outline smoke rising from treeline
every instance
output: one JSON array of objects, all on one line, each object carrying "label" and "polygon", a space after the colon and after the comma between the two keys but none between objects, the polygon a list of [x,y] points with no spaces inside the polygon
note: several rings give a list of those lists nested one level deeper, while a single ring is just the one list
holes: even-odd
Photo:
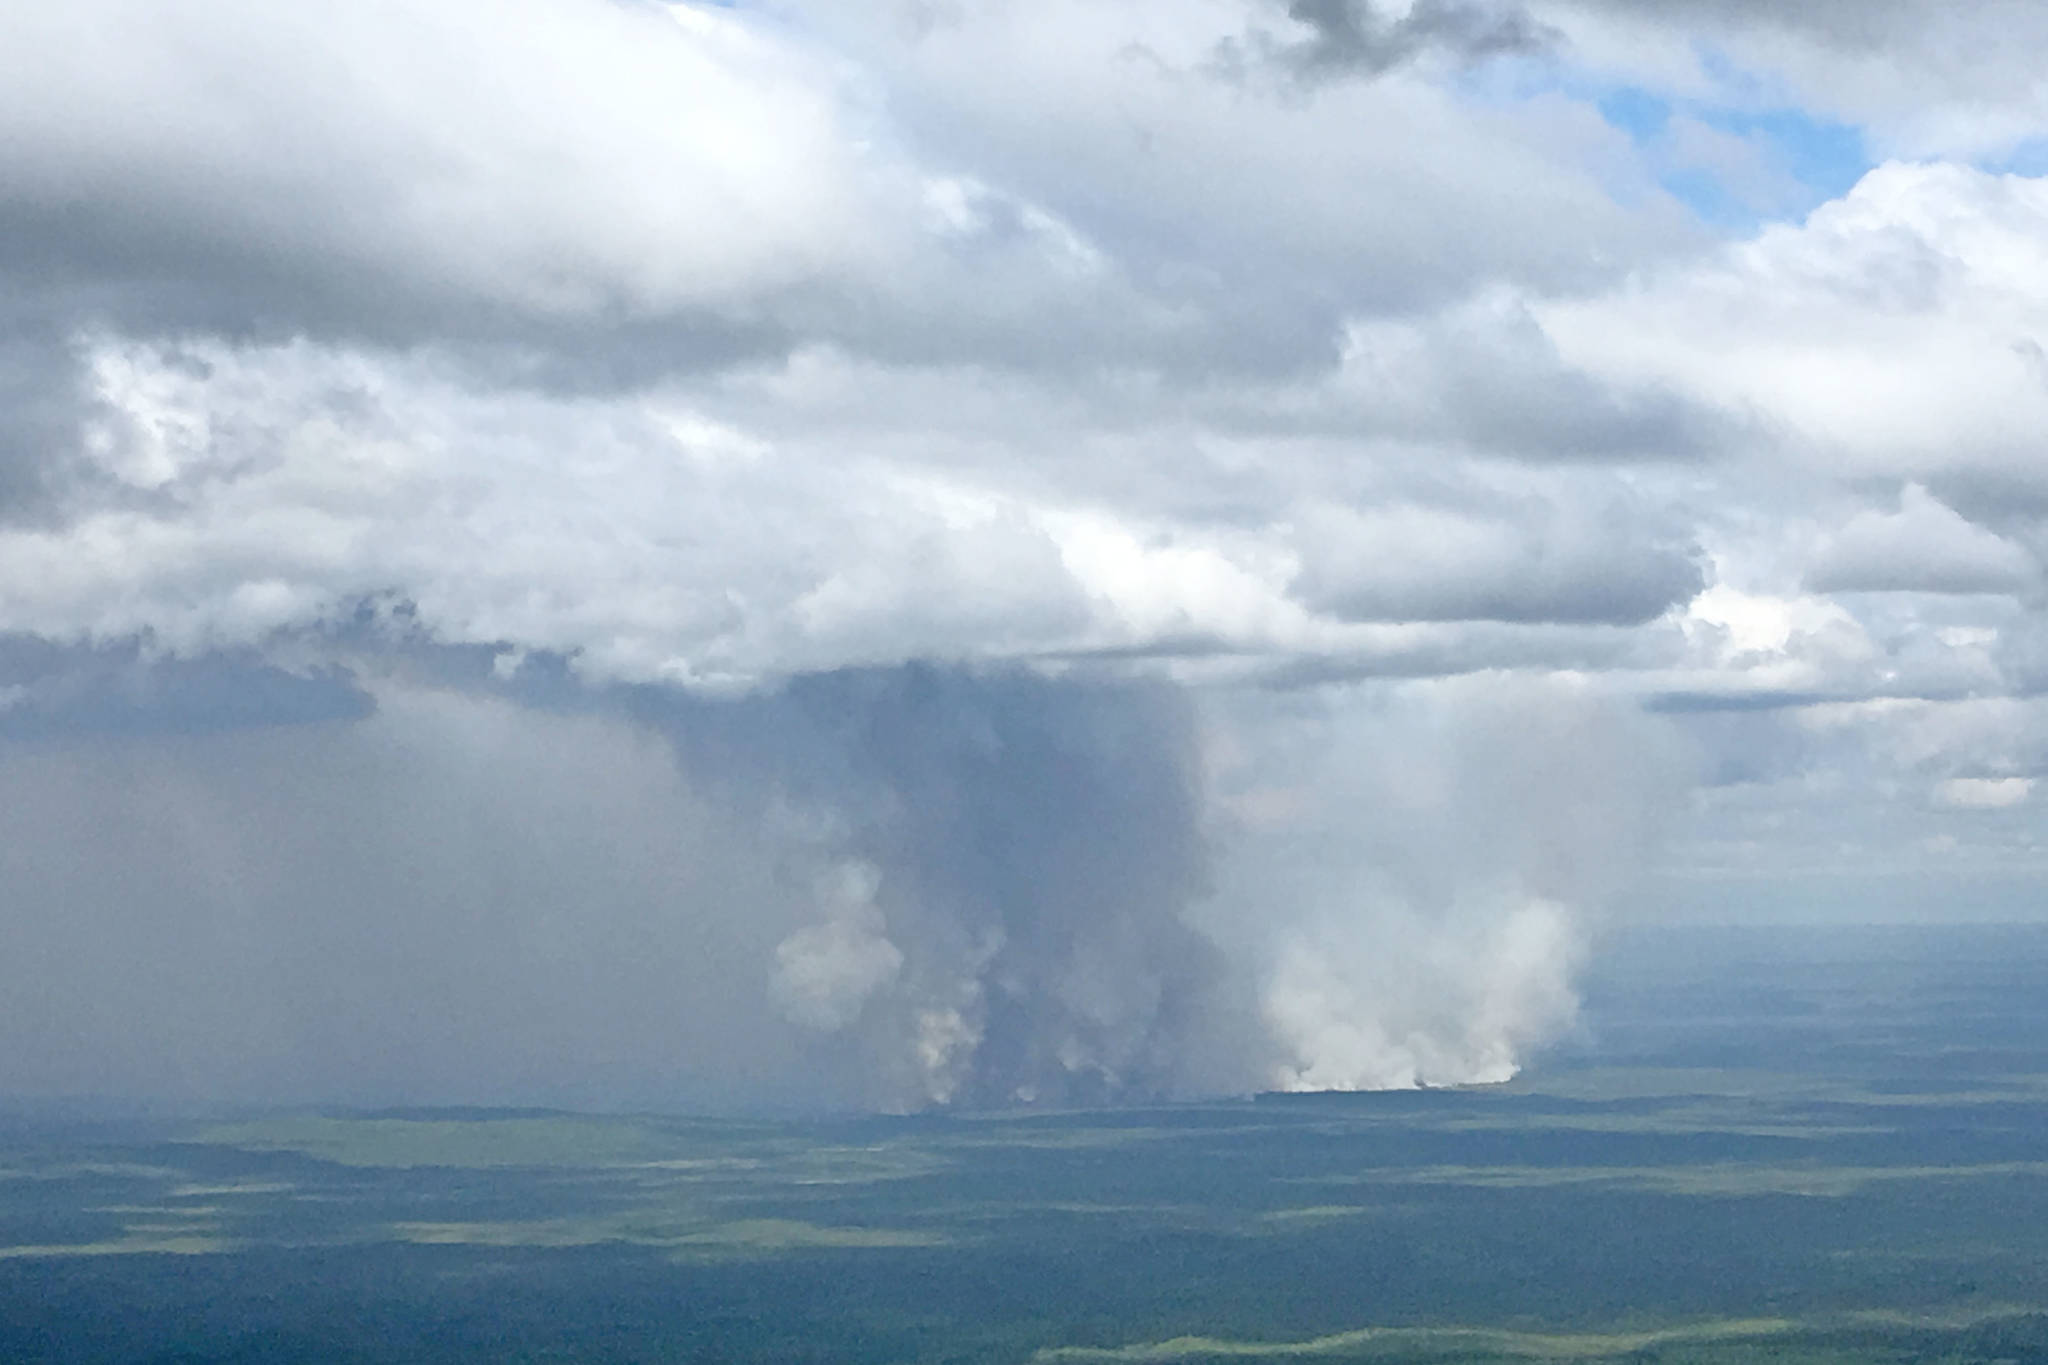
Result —
[{"label": "smoke rising from treeline", "polygon": [[1408,688],[1350,720],[1298,700],[1204,698],[1171,686],[920,666],[809,676],[747,698],[711,700],[651,689],[518,700],[482,688],[380,683],[373,716],[215,735],[103,734],[10,751],[0,766],[11,874],[0,1017],[16,1045],[0,1068],[0,1090],[18,1095],[101,1094],[190,1102],[517,1103],[704,1109],[882,1109],[1094,1104],[1293,1088],[1347,1088],[1501,1080],[1572,1016],[1571,971],[1590,916],[1621,886],[1668,762],[1645,762],[1647,723],[1626,710],[1554,687],[1500,679]]}]

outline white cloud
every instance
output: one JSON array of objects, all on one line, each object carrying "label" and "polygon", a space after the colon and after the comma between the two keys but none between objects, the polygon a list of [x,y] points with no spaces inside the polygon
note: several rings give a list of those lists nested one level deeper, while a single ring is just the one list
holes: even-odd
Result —
[{"label": "white cloud", "polygon": [[2034,783],[2032,779],[2020,777],[2001,778],[1951,778],[1936,784],[1933,793],[1935,801],[1941,805],[1960,809],[1983,810],[2007,809],[2023,804],[2030,797]]},{"label": "white cloud", "polygon": [[1778,435],[1781,448],[1826,473],[1934,480],[1972,476],[2039,482],[2038,433],[2048,416],[2048,390],[2038,358],[2039,337],[2048,336],[2048,181],[1983,173],[1958,166],[1891,164],[1871,172],[1848,195],[1819,209],[1802,225],[1777,225],[1708,263],[1685,267],[1597,300],[1537,312],[1568,361],[1615,382],[1664,385],[1746,415]]},{"label": "white cloud", "polygon": [[1451,507],[1390,503],[1356,510],[1323,506],[1304,508],[1295,520],[1305,568],[1294,588],[1304,600],[1343,617],[1368,620],[1496,620],[1641,624],[1688,600],[1703,584],[1686,546],[1658,542],[1652,516],[1627,506],[1606,508],[1504,499],[1497,506]]},{"label": "white cloud", "polygon": [[99,1],[12,11],[0,32],[0,134],[14,150],[1,203],[19,254],[40,254],[62,269],[235,293],[239,278],[338,313],[479,305],[562,319],[736,309],[765,294],[797,286],[873,248],[872,169],[863,164],[832,69],[714,9],[525,0],[510,5],[291,6]]}]

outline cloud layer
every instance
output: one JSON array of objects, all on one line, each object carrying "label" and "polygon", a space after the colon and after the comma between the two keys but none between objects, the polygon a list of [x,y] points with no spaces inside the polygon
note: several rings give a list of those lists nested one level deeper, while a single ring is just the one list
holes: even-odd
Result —
[{"label": "cloud layer", "polygon": [[[2024,888],[2045,869],[2032,800],[2048,749],[2041,557],[2048,552],[2048,182],[2031,174],[2048,120],[2031,77],[2048,35],[2021,6],[1803,6],[1245,0],[728,6],[565,0],[315,8],[97,0],[0,18],[0,780],[12,784],[9,1035],[37,1039],[0,1088],[219,1096],[906,1107],[1497,1079],[1570,1021],[1572,968],[1611,913],[1798,913],[1883,872]],[[2019,913],[2025,897],[1999,891],[1969,913]]]}]

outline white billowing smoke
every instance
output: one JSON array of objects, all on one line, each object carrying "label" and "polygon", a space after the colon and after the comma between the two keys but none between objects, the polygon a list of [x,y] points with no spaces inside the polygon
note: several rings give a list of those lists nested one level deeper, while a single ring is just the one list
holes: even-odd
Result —
[{"label": "white billowing smoke", "polygon": [[885,919],[874,901],[881,875],[871,864],[852,860],[820,876],[817,896],[824,919],[791,933],[777,945],[770,990],[777,1007],[791,1021],[827,1032],[845,1027],[856,1019],[869,998],[896,978],[905,956],[887,936]]},{"label": "white billowing smoke", "polygon": [[1616,907],[1678,789],[1684,764],[1662,728],[1635,709],[1561,682],[1484,675],[1396,689],[1373,705],[1314,707],[1268,723],[1269,754],[1262,763],[1239,755],[1225,767],[1222,800],[1240,834],[1221,897],[1201,914],[1212,933],[1233,944],[1235,959],[1258,963],[1261,1014],[1277,1054],[1264,1083],[1289,1090],[1390,1088],[1503,1081],[1514,1075],[1530,1051],[1570,1025],[1578,1006],[1572,978],[1592,932]]},{"label": "white billowing smoke", "polygon": [[1353,925],[1323,925],[1284,941],[1266,995],[1266,1011],[1285,1058],[1274,1075],[1275,1088],[1298,1091],[1412,1088],[1423,1085],[1502,1082],[1515,1076],[1529,1047],[1544,1041],[1570,1022],[1578,1004],[1570,983],[1580,941],[1568,910],[1555,902],[1536,900],[1482,909],[1468,924],[1434,926],[1375,916],[1374,931],[1403,946],[1375,945]]},{"label": "white billowing smoke", "polygon": [[781,1016],[821,1035],[843,1034],[856,1028],[866,1014],[891,1014],[897,1026],[878,1041],[877,1054],[869,1057],[883,1088],[868,1090],[870,1101],[892,1109],[952,1103],[982,1041],[984,1021],[981,974],[1001,939],[937,976],[922,960],[906,1026],[902,1008],[913,996],[913,988],[898,996],[893,993],[907,956],[889,936],[887,917],[876,899],[883,878],[872,862],[854,859],[831,866],[816,878],[816,899],[822,919],[794,930],[776,946],[769,995]]}]

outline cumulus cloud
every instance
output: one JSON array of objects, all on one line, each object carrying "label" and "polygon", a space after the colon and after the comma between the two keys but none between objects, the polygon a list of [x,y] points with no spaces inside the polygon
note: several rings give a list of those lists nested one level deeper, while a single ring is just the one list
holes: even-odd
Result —
[{"label": "cumulus cloud", "polygon": [[[512,644],[570,654],[589,677],[741,685],[789,672],[937,657],[1000,659],[1197,651],[1281,661],[1307,653],[1390,660],[1420,655],[1499,660],[1483,635],[1376,631],[1370,622],[1638,623],[1700,587],[1692,549],[1626,489],[1591,478],[1329,481],[1314,450],[1262,453],[1268,477],[1223,509],[1185,505],[1181,448],[1164,441],[1118,452],[1118,487],[1090,486],[1100,469],[1048,481],[1029,464],[1005,463],[1013,438],[979,435],[934,452],[889,430],[851,450],[822,448],[816,430],[758,434],[721,416],[751,417],[762,402],[673,390],[629,397],[478,390],[444,369],[305,344],[260,348],[100,344],[92,354],[99,409],[78,467],[117,492],[62,522],[0,530],[10,622],[50,638],[118,644],[142,634],[173,653],[252,648],[276,636],[351,620],[364,602],[402,600],[410,622],[449,644]],[[1579,658],[1586,642],[1561,637],[1554,657]],[[1516,640],[1514,658],[1546,647]]]},{"label": "cumulus cloud", "polygon": [[1701,459],[1747,436],[1740,418],[1664,381],[1590,372],[1567,359],[1524,295],[1490,290],[1419,320],[1408,317],[1356,317],[1346,323],[1337,373],[1313,391],[1291,391],[1273,418],[1356,437],[1379,436],[1438,441],[1517,460],[1598,463]]},{"label": "cumulus cloud", "polygon": [[3,197],[7,265],[90,285],[112,278],[128,287],[99,301],[144,324],[367,330],[406,339],[472,311],[493,328],[536,319],[677,315],[744,331],[757,299],[803,284],[862,250],[866,175],[852,150],[830,73],[753,29],[698,8],[524,0],[515,8],[455,3],[406,8],[276,10],[263,5],[146,5],[104,2],[18,12],[8,19],[0,126],[14,151]]},{"label": "cumulus cloud", "polygon": [[[1296,82],[1218,79],[1216,47],[1273,17],[1266,0],[1195,5],[1142,3],[1108,6],[1060,0],[1037,6],[962,7],[947,22],[905,28],[894,5],[862,3],[812,11],[808,20],[888,82],[905,140],[921,159],[977,167],[980,178],[1049,211],[1174,310],[1202,349],[1177,356],[1178,368],[1273,373],[1329,363],[1339,325],[1348,314],[1438,306],[1503,279],[1547,287],[1602,281],[1615,262],[1651,259],[1702,240],[1685,214],[1621,156],[1626,139],[1582,107],[1545,100],[1512,110],[1471,103],[1418,72],[1326,85],[1305,101]],[[1624,211],[1608,192],[1610,172],[1645,194],[1639,212]],[[1062,347],[1086,346],[1085,336],[1066,336]],[[1475,172],[1445,176],[1446,164]]]},{"label": "cumulus cloud", "polygon": [[1708,261],[1643,283],[1615,296],[1542,314],[1567,359],[1609,379],[1664,383],[1763,420],[1760,432],[1831,473],[1914,478],[1930,486],[1974,476],[2029,481],[2038,467],[2034,435],[2048,397],[2032,338],[2048,324],[2048,258],[2042,247],[2048,182],[1951,166],[1892,164],[1873,170],[1847,196],[1820,209],[1801,225],[1778,225]]},{"label": "cumulus cloud", "polygon": [[1475,620],[1639,625],[1688,600],[1704,586],[1701,572],[1683,546],[1657,543],[1644,524],[1650,518],[1623,508],[1601,509],[1505,501],[1495,508],[1399,506],[1353,509],[1315,508],[1300,518],[1304,567],[1294,589],[1307,600],[1353,620]]},{"label": "cumulus cloud", "polygon": [[1517,7],[1460,3],[1454,0],[1415,0],[1405,5],[1381,6],[1369,0],[1290,0],[1286,16],[1312,34],[1306,40],[1278,45],[1277,56],[1310,76],[1349,73],[1376,75],[1426,53],[1440,51],[1464,61],[1543,50],[1554,36]]},{"label": "cumulus cloud", "polygon": [[2032,779],[2021,777],[2000,778],[1951,778],[1937,784],[1934,790],[1935,800],[1942,805],[1966,809],[2004,809],[2020,805],[2030,797],[2033,785]]},{"label": "cumulus cloud", "polygon": [[1866,511],[1857,515],[1822,547],[1808,575],[1808,584],[1818,591],[1918,591],[1956,593],[2024,591],[2039,582],[2039,566],[2022,547],[1964,519],[1918,485],[1909,484],[1902,490],[1899,512],[1889,514]]}]

